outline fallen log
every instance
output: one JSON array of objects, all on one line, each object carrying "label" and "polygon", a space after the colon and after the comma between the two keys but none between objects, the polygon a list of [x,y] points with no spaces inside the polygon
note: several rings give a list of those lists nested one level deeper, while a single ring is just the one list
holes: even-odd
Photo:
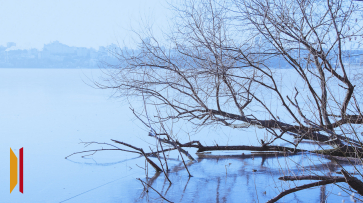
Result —
[{"label": "fallen log", "polygon": [[224,150],[222,151],[233,150],[240,150],[259,151],[275,151],[290,152],[294,153],[299,152],[304,152],[308,150],[297,149],[288,147],[276,146],[247,146],[243,145],[237,146],[220,146],[216,145],[218,146],[192,146],[198,148],[198,152]]}]

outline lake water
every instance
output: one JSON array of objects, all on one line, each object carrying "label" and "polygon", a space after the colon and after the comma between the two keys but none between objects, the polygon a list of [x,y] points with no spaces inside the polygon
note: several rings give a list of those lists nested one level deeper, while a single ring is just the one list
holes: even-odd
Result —
[{"label": "lake water", "polygon": [[[157,174],[149,165],[148,178],[145,174],[145,159],[131,153],[112,151],[99,152],[91,156],[73,155],[68,160],[64,158],[74,152],[102,148],[101,144],[86,147],[79,142],[84,141],[111,142],[110,138],[133,144],[148,151],[148,146],[155,144],[155,140],[147,136],[147,131],[131,112],[127,101],[111,97],[112,91],[93,88],[91,79],[97,80],[101,74],[99,70],[83,69],[0,69],[0,164],[0,202],[144,202],[166,202],[150,188],[147,194],[142,185],[136,178],[140,178],[150,184],[169,200],[175,202],[265,202],[276,195],[284,189],[309,182],[305,181],[286,182],[278,180],[279,176],[287,175],[317,173],[324,171],[339,171],[339,166],[333,162],[307,154],[301,154],[285,157],[251,155],[251,152],[215,152],[198,156],[195,149],[187,149],[197,161],[186,162],[193,177],[189,178],[180,158],[176,152],[170,153],[169,168],[169,175],[172,182],[170,186],[163,173]],[[220,145],[257,145],[256,138],[262,135],[264,131],[257,129],[244,131],[221,127],[203,129],[190,140],[200,140],[204,144],[211,145],[216,142]],[[350,197],[337,186],[327,185],[297,192],[284,197],[279,202],[335,202],[350,201]],[[20,193],[17,185],[10,195],[9,181],[10,183],[9,153],[10,147],[17,154],[20,147],[24,147],[24,194]],[[189,137],[182,128],[180,129],[180,140],[188,141]],[[133,106],[138,107],[142,106],[142,102],[132,101]],[[296,163],[297,163],[304,167],[296,167]],[[151,159],[159,164],[156,158]]]}]

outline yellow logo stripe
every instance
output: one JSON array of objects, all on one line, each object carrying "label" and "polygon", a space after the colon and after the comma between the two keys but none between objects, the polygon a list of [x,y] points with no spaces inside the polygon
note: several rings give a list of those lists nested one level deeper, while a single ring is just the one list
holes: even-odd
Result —
[{"label": "yellow logo stripe", "polygon": [[18,159],[10,147],[10,193],[11,193],[13,189],[14,189],[18,182],[18,169],[17,171],[18,165]]}]

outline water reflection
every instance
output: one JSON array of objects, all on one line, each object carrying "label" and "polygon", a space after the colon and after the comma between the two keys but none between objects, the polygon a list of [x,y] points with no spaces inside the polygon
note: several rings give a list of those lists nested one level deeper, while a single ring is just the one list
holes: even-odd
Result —
[{"label": "water reflection", "polygon": [[[328,173],[333,173],[341,167],[330,160],[320,160],[317,156],[299,153],[301,154],[290,155],[276,154],[273,156],[270,154],[229,154],[231,155],[198,154],[197,162],[188,162],[188,167],[193,176],[189,178],[182,163],[173,164],[169,164],[171,169],[168,175],[172,182],[170,185],[162,173],[156,173],[150,178],[144,178],[149,184],[160,192],[167,199],[174,202],[265,202],[272,198],[285,189],[291,188],[303,184],[309,183],[309,181],[296,181],[286,182],[278,180],[278,177],[286,175],[300,175]],[[337,195],[340,189],[331,185],[328,185],[300,191],[286,196],[279,201],[283,202],[340,202],[343,200]],[[162,198],[152,190],[148,192],[142,190],[139,197],[134,201],[141,202],[163,202]],[[304,163],[304,167],[297,166],[296,163]],[[305,164],[310,162],[310,166]]]}]

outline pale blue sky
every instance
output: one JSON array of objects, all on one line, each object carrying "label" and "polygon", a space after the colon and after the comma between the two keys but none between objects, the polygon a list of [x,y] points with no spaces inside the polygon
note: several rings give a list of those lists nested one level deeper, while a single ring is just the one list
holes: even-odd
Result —
[{"label": "pale blue sky", "polygon": [[167,8],[165,1],[161,0],[0,0],[0,45],[6,45],[7,42],[15,42],[19,48],[36,48],[41,49],[45,43],[57,40],[65,44],[72,46],[94,47],[94,48],[130,38],[130,32],[127,30],[132,26],[136,29],[140,29],[139,23],[142,19],[146,19],[154,24],[154,28],[164,26],[167,22],[169,12]]}]

